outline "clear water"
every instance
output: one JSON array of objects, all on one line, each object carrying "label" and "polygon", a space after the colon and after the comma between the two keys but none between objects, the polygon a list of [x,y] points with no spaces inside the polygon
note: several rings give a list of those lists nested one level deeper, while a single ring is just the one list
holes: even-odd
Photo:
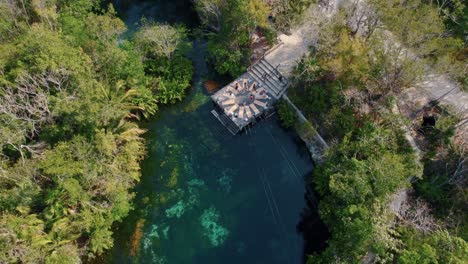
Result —
[{"label": "clear water", "polygon": [[[205,41],[194,41],[194,50],[191,55],[196,69],[193,87],[184,101],[161,110],[157,117],[146,124],[147,129],[148,155],[142,166],[142,179],[135,189],[135,209],[114,231],[115,245],[106,258],[108,263],[254,263],[303,263],[304,247],[303,236],[297,228],[302,218],[301,214],[306,206],[304,177],[310,174],[313,168],[308,152],[296,135],[281,128],[275,117],[261,122],[245,133],[231,137],[211,114],[212,104],[203,87],[204,80],[213,78],[213,71],[208,68],[205,62],[206,45]],[[133,10],[138,10],[138,6],[132,6]],[[158,17],[157,11],[151,16]],[[154,5],[162,1],[153,1]],[[136,21],[133,16],[129,21]],[[149,2],[143,2],[147,7]]]}]

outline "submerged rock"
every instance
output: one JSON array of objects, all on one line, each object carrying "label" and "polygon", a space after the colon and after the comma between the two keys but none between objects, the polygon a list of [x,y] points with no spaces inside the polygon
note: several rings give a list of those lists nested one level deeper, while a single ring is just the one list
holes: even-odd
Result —
[{"label": "submerged rock", "polygon": [[220,84],[212,80],[207,80],[206,82],[205,80],[204,86],[207,92],[211,94],[212,93],[213,93],[219,89],[221,87]]},{"label": "submerged rock", "polygon": [[245,254],[246,248],[246,246],[244,242],[239,242],[237,246],[237,254],[241,255]]},{"label": "submerged rock", "polygon": [[213,206],[208,209],[205,209],[199,219],[204,231],[203,235],[207,237],[210,241],[211,245],[216,247],[222,245],[228,236],[230,231],[216,222],[219,220],[220,216],[217,210]]},{"label": "submerged rock", "polygon": [[132,256],[136,256],[139,250],[140,241],[143,236],[143,228],[145,221],[144,219],[139,219],[136,223],[135,230],[131,237],[130,241],[131,247],[130,245],[130,250],[129,255]]},{"label": "submerged rock", "polygon": [[233,180],[231,176],[227,173],[223,172],[223,176],[220,177],[217,181],[221,189],[227,194],[229,194],[231,190],[231,185]]},{"label": "submerged rock", "polygon": [[168,239],[168,233],[170,229],[170,226],[166,226],[162,231],[162,232],[164,236],[164,238]]}]

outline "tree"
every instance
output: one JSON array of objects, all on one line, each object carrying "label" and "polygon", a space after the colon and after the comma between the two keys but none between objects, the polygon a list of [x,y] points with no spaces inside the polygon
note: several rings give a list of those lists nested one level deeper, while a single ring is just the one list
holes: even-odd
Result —
[{"label": "tree", "polygon": [[411,53],[400,45],[394,45],[394,46],[386,44],[388,35],[375,33],[374,35],[368,39],[368,45],[372,55],[370,66],[369,78],[367,84],[368,89],[375,94],[392,95],[398,94],[403,90],[414,85],[420,81],[424,72],[424,65],[417,61]]},{"label": "tree", "polygon": [[159,25],[149,22],[144,21],[143,25],[138,31],[135,36],[135,44],[142,53],[146,71],[160,76],[154,80],[155,99],[164,104],[171,103],[182,100],[186,88],[189,87],[193,72],[193,67],[191,61],[186,58],[186,53],[191,49],[191,45],[188,39],[188,34],[185,28],[181,26],[175,27],[167,25]]},{"label": "tree", "polygon": [[204,27],[206,27],[216,32],[217,32],[221,29],[222,11],[227,3],[225,0],[194,0],[196,10],[199,16]]},{"label": "tree", "polygon": [[278,113],[283,127],[288,128],[292,127],[296,122],[297,118],[295,110],[285,101],[283,99],[278,105]]},{"label": "tree", "polygon": [[400,228],[399,233],[404,243],[404,247],[398,257],[398,261],[402,263],[463,263],[468,255],[468,244],[462,238],[450,235],[447,231],[443,230],[434,232],[434,233],[424,235],[411,228]]},{"label": "tree", "polygon": [[[145,153],[142,136],[145,131],[131,122],[141,114],[153,115],[157,109],[156,98],[151,89],[153,79],[163,77],[145,74],[145,64],[139,59],[143,56],[131,41],[118,41],[125,29],[123,22],[118,19],[113,8],[101,8],[100,1],[82,0],[36,1],[1,1],[0,6],[0,50],[2,54],[0,63],[0,262],[11,263],[81,263],[80,256],[92,257],[111,247],[113,243],[111,228],[114,222],[119,221],[128,214],[133,194],[129,191],[140,178],[140,162]],[[176,62],[177,51],[164,61],[169,68],[187,62],[180,59]],[[164,68],[165,78],[175,78],[174,74],[181,74],[181,69]],[[191,70],[184,73],[185,88],[191,77]]]},{"label": "tree", "polygon": [[412,0],[403,2],[397,1],[382,1],[377,0],[370,2],[376,7],[377,11],[381,18],[384,25],[392,31],[405,47],[418,54],[422,58],[426,58],[433,62],[435,59],[443,57],[446,54],[452,54],[459,50],[462,45],[462,41],[452,37],[446,30],[442,18],[439,14],[438,9],[422,0]]},{"label": "tree", "polygon": [[[319,256],[313,256],[312,261],[332,262],[337,259],[346,263],[359,263],[369,250],[380,251],[381,242],[376,224],[386,218],[385,207],[388,196],[403,186],[408,185],[407,179],[421,173],[415,162],[415,157],[410,153],[405,153],[395,137],[395,132],[367,123],[362,127],[351,132],[338,145],[331,148],[327,154],[325,163],[317,167],[314,171],[314,181],[316,185],[316,189],[322,198],[320,204],[320,216],[330,229],[332,236],[329,242],[329,247]],[[390,232],[387,227],[384,233]]]},{"label": "tree", "polygon": [[208,51],[210,61],[212,61],[217,71],[222,74],[228,74],[232,76],[236,76],[245,71],[245,67],[250,63],[251,45],[251,37],[257,28],[266,28],[268,24],[267,20],[269,9],[263,1],[257,0],[237,0],[233,1],[220,2],[219,8],[221,12],[220,19],[220,29],[209,35]]},{"label": "tree", "polygon": [[19,35],[24,30],[29,26],[29,10],[26,8],[25,1],[7,0],[0,2],[0,44],[15,37]]},{"label": "tree", "polygon": [[55,30],[58,15],[56,11],[57,6],[56,5],[56,1],[54,0],[32,0],[30,4],[34,12],[40,19],[43,23],[44,24],[48,26],[51,31]]},{"label": "tree", "polygon": [[297,21],[300,16],[314,1],[310,0],[279,0],[277,1],[273,1],[272,6],[272,12],[275,16],[274,17],[274,23],[276,28],[281,31],[287,30]]},{"label": "tree", "polygon": [[145,21],[141,27],[135,35],[135,45],[145,54],[146,54],[144,59],[151,59],[164,57],[170,60],[176,52],[183,53],[191,46],[187,40],[187,33],[184,27],[173,27],[165,24],[159,25]]}]

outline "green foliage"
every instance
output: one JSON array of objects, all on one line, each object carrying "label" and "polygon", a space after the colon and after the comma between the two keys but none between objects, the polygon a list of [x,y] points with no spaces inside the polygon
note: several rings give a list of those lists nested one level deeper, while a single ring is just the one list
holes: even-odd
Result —
[{"label": "green foliage", "polygon": [[345,98],[342,93],[343,89],[342,82],[339,80],[335,82],[327,82],[326,79],[329,73],[321,67],[316,56],[305,58],[298,66],[295,70],[295,76],[293,79],[293,85],[289,92],[295,103],[299,105],[301,110],[304,111],[305,115],[319,123],[322,127],[326,128],[327,133],[324,136],[332,135],[338,138],[342,137],[356,125],[360,122],[355,116],[352,105],[345,103]]},{"label": "green foliage", "polygon": [[285,101],[283,100],[278,103],[278,112],[281,123],[285,128],[289,128],[293,126],[296,122],[297,116],[295,110]]},{"label": "green foliage", "polygon": [[426,62],[433,66],[435,70],[443,73],[447,73],[464,85],[464,81],[466,74],[465,60],[462,54],[466,48],[466,15],[467,5],[461,1],[457,0],[453,1],[430,1],[420,0],[402,1],[396,0],[386,1],[374,0],[370,2],[375,7],[385,26],[392,31],[403,45],[408,48]]},{"label": "green foliage", "polygon": [[[331,233],[327,248],[323,252],[310,257],[309,263],[361,263],[370,252],[378,262],[413,263],[457,263],[466,256],[466,242],[456,236],[466,231],[463,209],[467,192],[454,183],[462,178],[457,172],[463,159],[461,151],[450,150],[448,156],[442,160],[427,159],[424,163],[424,176],[400,128],[402,121],[398,116],[391,114],[392,98],[403,89],[416,83],[424,70],[421,62],[404,53],[400,47],[389,47],[385,43],[388,36],[378,33],[363,37],[351,31],[346,25],[344,13],[339,13],[319,31],[319,40],[312,55],[302,61],[294,73],[293,84],[289,92],[291,96],[308,117],[316,121],[325,132],[325,136],[333,142],[325,157],[325,162],[315,169],[313,179],[316,189],[320,196],[319,212],[322,219],[328,226]],[[370,1],[376,6],[385,25],[390,28],[404,45],[418,52],[419,56],[435,65],[443,59],[452,62],[453,56],[460,47],[460,41],[445,33],[445,28],[437,11],[425,1],[377,1]],[[439,211],[441,219],[449,218],[461,224],[460,229],[451,234],[438,231],[430,235],[424,235],[418,231],[413,233],[415,243],[405,236],[400,237],[388,224],[395,217],[388,212],[389,197],[399,189],[409,187],[409,179],[420,178],[414,184],[420,195],[439,207],[447,207]],[[450,146],[456,120],[448,117],[438,119],[436,127],[428,133],[435,148]],[[450,253],[444,254],[439,245],[450,246]],[[458,245],[451,245],[452,241]]]},{"label": "green foliage", "polygon": [[455,126],[458,120],[455,116],[446,114],[441,114],[437,119],[435,128],[431,131],[429,136],[430,144],[434,145],[433,147],[441,146],[445,146],[449,145],[452,141],[453,137],[455,134]]},{"label": "green foliage", "polygon": [[336,146],[331,148],[327,154],[325,163],[315,169],[313,178],[316,185],[316,189],[322,198],[319,207],[321,217],[330,229],[332,236],[329,242],[329,247],[319,256],[314,256],[313,260],[328,263],[336,258],[347,263],[358,263],[368,251],[379,246],[379,238],[377,231],[377,224],[385,215],[381,208],[388,202],[388,197],[398,189],[409,184],[407,179],[420,174],[420,170],[416,164],[412,153],[408,153],[399,145],[395,135],[396,132],[367,123],[365,125],[349,134]]},{"label": "green foliage", "polygon": [[191,46],[187,39],[187,30],[182,26],[177,26],[175,27],[163,24],[159,25],[148,21],[143,21],[143,24],[135,35],[135,43],[144,56],[145,59],[170,59],[177,54],[184,54],[189,50]]},{"label": "green foliage", "polygon": [[453,37],[443,36],[445,29],[443,18],[438,14],[438,9],[425,1],[419,0],[414,0],[403,2],[393,0],[391,1],[374,1],[374,4],[377,8],[382,18],[385,25],[396,34],[405,46],[409,48],[415,48],[420,55],[424,57],[431,56],[438,57],[446,53],[449,53],[460,48],[463,43]]},{"label": "green foliage", "polygon": [[[268,19],[269,9],[265,2],[260,0],[236,0],[232,1],[211,1],[216,6],[217,12],[207,17],[208,21],[213,21],[213,16],[217,17],[217,26],[213,27],[216,32],[209,34],[208,51],[208,59],[213,63],[216,70],[221,74],[228,74],[232,76],[237,76],[243,72],[250,62],[251,48],[251,36],[257,28],[263,28],[268,30]],[[197,1],[197,8],[202,15],[206,13],[206,8],[203,4],[209,0],[204,1]]]},{"label": "green foliage", "polygon": [[26,30],[31,21],[29,17],[27,16],[28,10],[27,8],[23,8],[18,1],[2,1],[0,4],[0,44],[1,44],[14,38],[21,34],[25,30]]},{"label": "green foliage", "polygon": [[77,264],[81,263],[81,261],[79,255],[78,248],[74,245],[70,244],[66,244],[68,245],[61,246],[53,251],[46,259],[45,262],[47,264]]},{"label": "green foliage", "polygon": [[465,263],[468,256],[468,243],[464,240],[458,237],[450,235],[447,231],[437,231],[431,234],[424,235],[411,228],[407,227],[408,228],[400,228],[399,233],[404,244],[404,248],[398,258],[399,263],[454,263]]},{"label": "green foliage", "polygon": [[464,209],[466,202],[466,188],[463,187],[466,170],[466,156],[463,145],[459,145],[453,144],[453,137],[457,118],[443,111],[436,116],[436,124],[435,128],[429,129],[425,133],[428,146],[428,150],[423,158],[424,172],[423,178],[413,183],[413,185],[418,194],[431,204],[434,209],[434,215],[443,221],[457,221],[457,226],[453,228],[449,229],[452,235],[461,237],[466,239],[468,233],[466,211]]},{"label": "green foliage", "polygon": [[322,219],[329,228],[331,235],[328,246],[322,253],[310,257],[309,263],[360,263],[368,252],[375,254],[377,259],[391,262],[396,244],[391,237],[392,231],[386,223],[392,218],[386,211],[390,195],[399,189],[409,186],[408,178],[421,176],[421,169],[416,162],[416,158],[403,137],[398,125],[393,124],[398,118],[362,108],[367,103],[372,105],[370,98],[374,96],[386,102],[396,90],[393,86],[396,82],[386,87],[382,80],[393,74],[390,64],[381,64],[390,57],[390,53],[377,53],[377,44],[353,35],[344,24],[343,20],[338,14],[337,21],[326,26],[314,53],[299,64],[294,73],[293,84],[290,94],[307,116],[316,121],[325,132],[326,137],[337,143],[331,146],[325,157],[325,162],[315,168],[313,178],[316,189],[320,196],[319,212]]},{"label": "green foliage", "polygon": [[145,21],[143,21],[143,25],[135,35],[135,44],[142,53],[146,72],[152,75],[154,74],[160,76],[156,79],[154,90],[156,100],[164,104],[172,103],[182,100],[185,94],[185,90],[189,87],[193,74],[193,66],[190,60],[185,56],[191,48],[191,44],[188,40],[188,35],[187,31],[184,27],[180,26],[173,27],[168,25],[160,25]]},{"label": "green foliage", "polygon": [[210,56],[210,60],[214,63],[216,71],[222,74],[228,74],[231,76],[237,76],[243,73],[248,63],[245,53],[249,52],[248,47],[243,50],[231,50],[226,48],[226,43],[221,43],[216,40],[212,40],[208,45],[208,49]]},{"label": "green foliage", "polygon": [[281,31],[288,30],[300,17],[303,13],[312,3],[318,2],[314,0],[280,0],[274,2],[273,7],[273,13],[277,15],[274,18],[274,23],[276,28]]},{"label": "green foliage", "polygon": [[338,32],[334,33],[337,35],[337,39],[333,46],[327,49],[319,51],[319,58],[323,58],[320,64],[325,71],[331,72],[342,81],[343,85],[347,85],[358,84],[364,82],[369,74],[370,66],[368,54],[368,47],[364,41],[359,38],[350,37],[349,31],[345,28],[341,28]]},{"label": "green foliage", "polygon": [[[111,226],[117,221],[121,221],[131,209],[133,194],[129,191],[140,178],[140,162],[146,152],[141,135],[145,132],[133,122],[141,116],[149,117],[157,112],[157,101],[170,103],[180,99],[192,76],[193,67],[184,55],[188,44],[186,30],[176,28],[178,46],[172,53],[142,49],[141,42],[121,40],[125,27],[122,21],[118,19],[112,6],[105,8],[100,1],[82,0],[62,0],[58,1],[4,1],[0,3],[0,130],[0,230],[0,263],[81,263],[80,256],[92,257],[113,246]],[[164,92],[155,91],[154,83],[165,82]],[[156,70],[148,69],[150,60],[161,62]],[[160,34],[149,38],[154,43],[167,36]]]}]

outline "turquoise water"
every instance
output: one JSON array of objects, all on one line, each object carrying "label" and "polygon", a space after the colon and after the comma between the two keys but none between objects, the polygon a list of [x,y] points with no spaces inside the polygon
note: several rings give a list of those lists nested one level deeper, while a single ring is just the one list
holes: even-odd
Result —
[{"label": "turquoise water", "polygon": [[[202,40],[196,40],[191,56],[196,70],[193,87],[184,101],[161,110],[157,117],[146,124],[147,131],[148,156],[142,164],[142,179],[135,189],[135,210],[114,230],[115,245],[106,258],[108,263],[283,263],[299,263],[303,262],[304,248],[303,234],[297,230],[306,204],[304,198],[305,192],[304,177],[310,174],[313,168],[307,149],[293,132],[282,129],[275,117],[262,121],[246,133],[234,136],[229,135],[211,114],[212,104],[203,87],[204,82],[215,77],[205,63],[206,43]],[[147,1],[145,7],[152,3],[163,3],[160,1]],[[157,18],[158,12],[150,14]]]}]

